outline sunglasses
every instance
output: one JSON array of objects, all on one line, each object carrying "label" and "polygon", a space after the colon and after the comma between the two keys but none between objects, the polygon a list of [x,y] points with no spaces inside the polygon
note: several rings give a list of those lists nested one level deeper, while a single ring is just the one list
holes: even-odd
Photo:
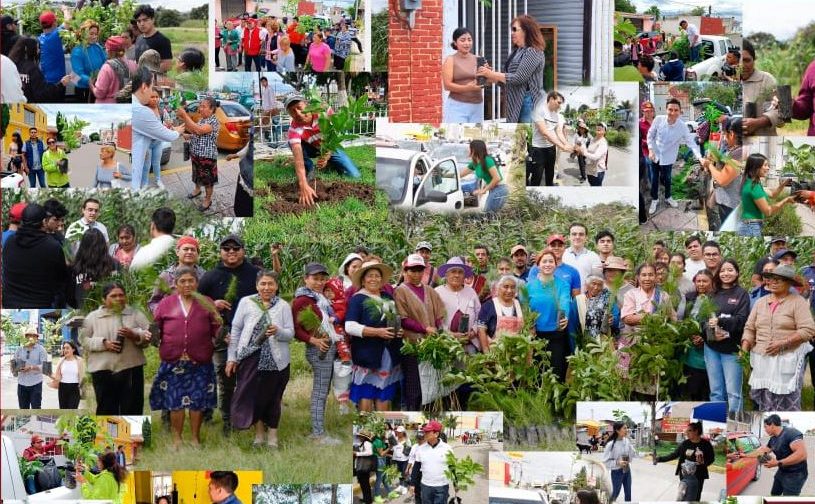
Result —
[{"label": "sunglasses", "polygon": [[55,145],[55,142],[53,141],[49,141],[48,140],[47,145]]},{"label": "sunglasses", "polygon": [[221,247],[221,250],[227,252],[237,252],[243,249],[242,248],[242,247],[235,246],[231,247],[227,246],[225,247]]},{"label": "sunglasses", "polygon": [[519,27],[512,27],[511,30],[513,32],[518,32],[523,30]]}]

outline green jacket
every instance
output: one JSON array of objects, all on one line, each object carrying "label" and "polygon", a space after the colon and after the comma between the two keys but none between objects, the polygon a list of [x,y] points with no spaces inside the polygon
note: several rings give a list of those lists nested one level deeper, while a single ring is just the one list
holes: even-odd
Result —
[{"label": "green jacket", "polygon": [[84,499],[95,500],[110,500],[115,504],[122,504],[124,495],[126,491],[126,484],[119,485],[110,471],[105,470],[97,475],[95,475],[87,471],[83,473],[86,482],[81,485],[82,495]]},{"label": "green jacket", "polygon": [[69,183],[69,177],[67,173],[65,174],[60,173],[57,163],[60,159],[66,158],[65,152],[60,149],[52,151],[48,148],[42,156],[42,165],[45,172],[46,182],[49,187],[58,187],[63,186]]}]

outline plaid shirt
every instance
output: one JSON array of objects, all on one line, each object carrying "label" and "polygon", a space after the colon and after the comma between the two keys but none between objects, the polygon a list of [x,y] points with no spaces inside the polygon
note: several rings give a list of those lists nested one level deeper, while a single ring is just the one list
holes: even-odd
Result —
[{"label": "plaid shirt", "polygon": [[209,124],[212,128],[211,133],[200,135],[193,135],[190,141],[191,154],[208,159],[217,159],[218,153],[216,143],[220,125],[218,120],[214,114],[208,118],[202,118],[197,124],[202,125]]}]

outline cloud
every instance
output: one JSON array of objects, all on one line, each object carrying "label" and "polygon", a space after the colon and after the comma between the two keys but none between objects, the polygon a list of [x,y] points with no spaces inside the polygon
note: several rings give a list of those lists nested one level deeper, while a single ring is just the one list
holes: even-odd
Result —
[{"label": "cloud", "polygon": [[795,35],[798,29],[807,25],[815,20],[815,12],[812,8],[812,0],[784,0],[784,9],[773,9],[772,15],[768,15],[767,4],[764,0],[744,0],[743,34],[747,36],[757,32],[767,32],[782,40],[788,39]]},{"label": "cloud", "polygon": [[49,105],[40,105],[47,115],[47,124],[53,126],[56,124],[56,116],[58,111],[68,118],[78,117],[90,123],[91,124],[83,129],[85,134],[104,128],[109,128],[111,123],[115,124],[132,119],[131,104],[104,105],[88,104],[64,104],[56,105],[53,104]]}]

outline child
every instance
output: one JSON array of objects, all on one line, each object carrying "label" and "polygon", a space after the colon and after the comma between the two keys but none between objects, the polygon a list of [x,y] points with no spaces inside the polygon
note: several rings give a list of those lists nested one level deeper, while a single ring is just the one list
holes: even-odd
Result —
[{"label": "child", "polygon": [[351,412],[349,407],[352,364],[349,339],[344,330],[344,321],[347,303],[343,287],[342,278],[336,277],[331,279],[326,283],[323,294],[331,303],[331,309],[329,313],[329,317],[334,327],[336,334],[341,338],[336,342],[337,348],[337,359],[334,364],[334,395],[338,401],[341,414]]}]

